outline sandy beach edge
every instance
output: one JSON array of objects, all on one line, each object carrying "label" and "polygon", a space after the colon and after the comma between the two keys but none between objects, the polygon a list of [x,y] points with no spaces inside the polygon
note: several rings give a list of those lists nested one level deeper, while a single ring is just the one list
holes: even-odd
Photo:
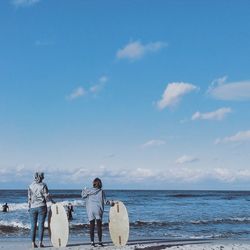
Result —
[{"label": "sandy beach edge", "polygon": [[[250,240],[226,240],[222,241],[214,240],[158,240],[154,241],[152,240],[144,241],[135,241],[129,242],[127,246],[121,247],[117,247],[110,243],[105,243],[105,247],[92,247],[87,243],[76,242],[70,243],[65,247],[59,249],[66,250],[82,250],[95,249],[112,250],[116,249],[125,250],[137,250],[141,249],[148,250],[160,250],[164,249],[179,250],[232,250],[243,250],[250,249]],[[32,249],[29,241],[25,240],[14,240],[2,239],[0,245],[0,249],[3,250],[16,250],[14,249],[23,250]],[[55,250],[59,248],[52,247],[50,242],[45,241],[45,249],[50,250]]]}]

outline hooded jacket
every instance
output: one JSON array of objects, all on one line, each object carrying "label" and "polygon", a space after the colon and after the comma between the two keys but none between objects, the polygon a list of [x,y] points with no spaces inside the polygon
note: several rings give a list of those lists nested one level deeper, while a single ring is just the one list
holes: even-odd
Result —
[{"label": "hooded jacket", "polygon": [[31,183],[31,184],[28,189],[28,202],[29,208],[34,208],[39,207],[46,206],[46,200],[48,200],[49,196],[47,185],[41,181],[39,182],[35,180]]},{"label": "hooded jacket", "polygon": [[94,188],[95,187],[87,189],[88,188],[86,188],[82,190],[82,198],[86,199],[86,205],[87,213],[89,221],[93,220],[94,219],[102,219],[103,212],[104,210],[104,206],[105,204],[109,204],[109,201],[106,201],[105,193],[102,189]]}]

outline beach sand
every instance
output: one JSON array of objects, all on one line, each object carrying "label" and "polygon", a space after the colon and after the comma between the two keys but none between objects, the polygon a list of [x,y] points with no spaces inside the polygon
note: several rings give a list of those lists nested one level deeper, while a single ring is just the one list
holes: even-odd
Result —
[{"label": "beach sand", "polygon": [[[149,242],[129,242],[127,246],[123,247],[116,247],[111,243],[105,243],[105,247],[92,247],[88,244],[79,242],[69,243],[67,247],[59,249],[72,250],[83,250],[94,249],[113,250],[117,249],[124,250],[137,250],[141,249],[146,250],[160,250],[164,249],[175,250],[239,250],[243,250],[250,249],[250,241],[241,241],[243,240],[235,241],[189,241],[191,240],[185,241],[166,241],[162,240],[162,241],[153,242],[147,241]],[[1,240],[0,245],[0,250],[24,250],[31,249],[31,245],[29,241],[25,240],[26,241],[18,240]],[[50,243],[45,241],[44,243],[46,247],[44,249],[55,250],[59,248],[53,248]]]}]

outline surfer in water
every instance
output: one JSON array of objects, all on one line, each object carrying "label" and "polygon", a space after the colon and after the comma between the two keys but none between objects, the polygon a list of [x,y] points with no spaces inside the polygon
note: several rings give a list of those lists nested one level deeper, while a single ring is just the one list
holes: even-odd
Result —
[{"label": "surfer in water", "polygon": [[[44,225],[47,213],[47,207],[46,202],[50,200],[53,204],[55,202],[52,200],[48,190],[47,186],[43,181],[44,177],[44,173],[42,172],[36,172],[34,176],[34,180],[31,184],[28,189],[28,202],[30,218],[31,226],[31,233],[32,247],[35,248],[40,247],[44,247],[43,243]],[[38,231],[39,245],[35,244],[36,233],[37,221],[38,223]]]},{"label": "surfer in water", "polygon": [[104,209],[104,204],[113,206],[115,202],[111,201],[106,201],[105,194],[105,193],[102,189],[102,183],[101,179],[97,178],[96,177],[93,181],[93,187],[91,188],[86,188],[82,190],[82,198],[86,200],[86,204],[87,214],[90,225],[90,234],[91,246],[95,246],[94,239],[95,221],[97,225],[98,242],[98,246],[103,246],[102,239],[102,220]]},{"label": "surfer in water", "polygon": [[7,203],[5,203],[2,207],[2,212],[8,212],[9,211],[9,207]]},{"label": "surfer in water", "polygon": [[67,206],[67,214],[68,220],[73,220],[73,218],[72,214],[74,211],[73,206],[70,202]]}]

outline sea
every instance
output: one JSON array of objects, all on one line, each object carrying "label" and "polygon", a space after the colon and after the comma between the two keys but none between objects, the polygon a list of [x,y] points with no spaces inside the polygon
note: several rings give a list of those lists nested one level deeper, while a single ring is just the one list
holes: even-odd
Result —
[{"label": "sea", "polygon": [[[123,201],[127,208],[130,221],[130,240],[141,240],[156,239],[173,240],[196,239],[250,239],[250,191],[198,191],[138,190],[105,190],[107,199],[116,201],[117,200]],[[27,190],[0,190],[0,199],[1,205],[7,202],[9,207],[9,213],[0,212],[0,238],[4,239],[19,238],[29,238],[30,228],[30,224],[27,201]],[[88,224],[85,203],[81,196],[81,190],[50,190],[50,192],[56,202],[62,202],[65,207],[70,203],[74,206],[73,220],[70,223],[70,240],[78,239],[89,242]],[[109,214],[109,206],[106,205],[103,220],[103,241],[109,241],[110,239],[108,228]],[[48,237],[47,223],[46,221],[45,237]],[[52,204],[48,203],[48,207]]]}]

